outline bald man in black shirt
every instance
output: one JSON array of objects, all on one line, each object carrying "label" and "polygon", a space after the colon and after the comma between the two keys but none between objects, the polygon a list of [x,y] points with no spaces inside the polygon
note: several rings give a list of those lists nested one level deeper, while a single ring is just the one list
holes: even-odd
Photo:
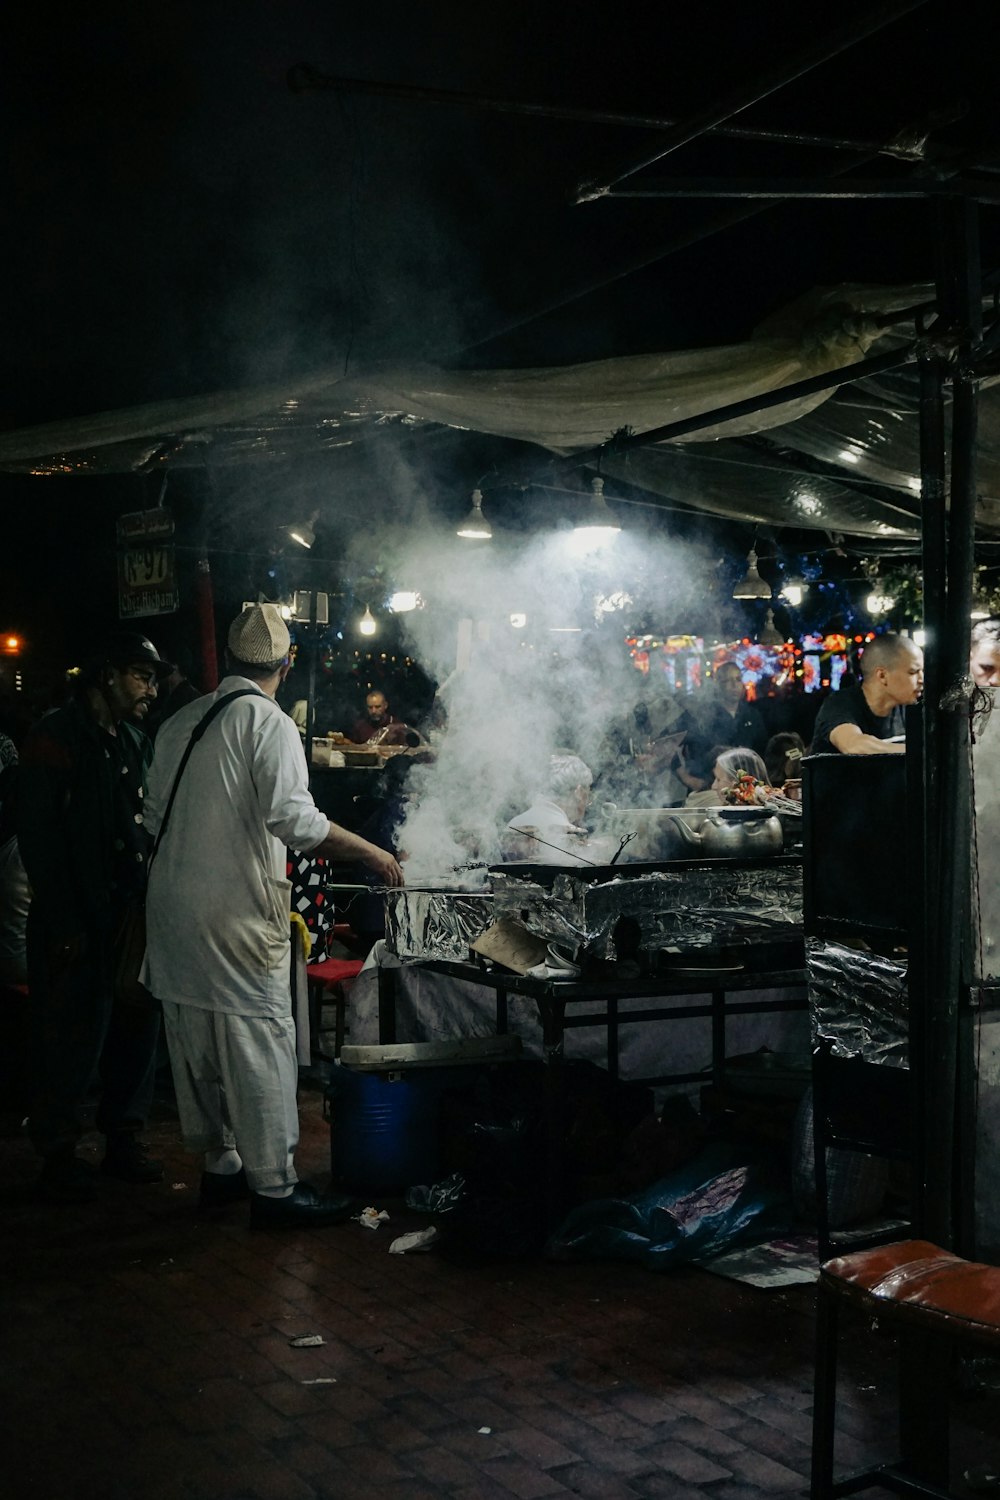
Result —
[{"label": "bald man in black shirt", "polygon": [[865,649],[862,660],[863,682],[846,685],[825,700],[817,717],[810,753],[837,752],[844,754],[905,754],[905,744],[893,738],[902,735],[904,728],[902,708],[918,701],[923,687],[923,653],[909,637],[887,634],[876,638]]}]

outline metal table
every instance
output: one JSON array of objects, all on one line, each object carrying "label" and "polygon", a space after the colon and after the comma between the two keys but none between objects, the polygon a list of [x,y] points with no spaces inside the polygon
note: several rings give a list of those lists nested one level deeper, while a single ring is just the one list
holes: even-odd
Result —
[{"label": "metal table", "polygon": [[[550,1217],[558,1216],[562,1145],[557,1125],[561,1115],[565,1032],[570,1029],[599,1025],[607,1029],[607,1067],[613,1080],[619,1075],[618,1032],[623,1024],[710,1017],[712,1028],[712,1082],[723,1083],[727,1015],[807,1010],[805,968],[752,971],[720,971],[697,976],[666,973],[649,978],[554,981],[519,976],[506,970],[443,960],[427,960],[420,963],[421,969],[482,986],[495,992],[497,1033],[504,1034],[508,1028],[508,996],[515,993],[534,1000],[539,1012],[545,1068],[545,1123],[547,1188]],[[379,1040],[384,1045],[396,1041],[396,979],[399,969],[379,969]],[[623,1001],[671,995],[708,997],[703,1001],[675,1007],[636,1010],[620,1008]],[[732,1000],[732,992],[802,988],[802,996],[774,999]],[[649,1085],[705,1081],[704,1072],[666,1073],[634,1081]],[[572,1007],[597,1007],[574,1013]]]}]

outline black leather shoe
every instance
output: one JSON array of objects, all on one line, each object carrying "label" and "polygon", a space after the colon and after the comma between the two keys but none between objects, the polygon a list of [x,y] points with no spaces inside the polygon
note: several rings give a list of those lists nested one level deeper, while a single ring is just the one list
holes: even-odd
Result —
[{"label": "black leather shoe", "polygon": [[90,1164],[70,1150],[57,1152],[45,1157],[38,1181],[38,1192],[47,1201],[59,1204],[81,1204],[90,1202],[95,1198],[97,1184],[95,1170]]},{"label": "black leather shoe", "polygon": [[237,1174],[202,1173],[197,1211],[201,1216],[213,1216],[246,1199],[251,1193],[242,1167]]},{"label": "black leather shoe", "polygon": [[314,1228],[341,1223],[358,1211],[357,1200],[345,1195],[322,1195],[309,1184],[299,1182],[290,1194],[280,1199],[253,1192],[250,1202],[250,1229]]},{"label": "black leather shoe", "polygon": [[149,1157],[137,1136],[129,1132],[109,1136],[105,1154],[100,1170],[106,1175],[131,1184],[149,1184],[159,1182],[163,1179],[164,1171],[163,1162]]}]

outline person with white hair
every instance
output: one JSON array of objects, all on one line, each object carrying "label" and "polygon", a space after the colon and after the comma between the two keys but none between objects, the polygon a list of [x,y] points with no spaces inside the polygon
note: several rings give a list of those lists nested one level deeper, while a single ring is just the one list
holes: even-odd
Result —
[{"label": "person with white hair", "polygon": [[561,752],[550,755],[546,789],[535,796],[530,807],[509,822],[508,829],[522,836],[517,854],[536,863],[577,865],[595,862],[586,855],[587,829],[580,824],[588,806],[593,778],[589,767],[574,753]]},{"label": "person with white hair", "polygon": [[979,621],[971,628],[970,671],[974,684],[980,688],[995,688],[1000,686],[1000,620],[992,618]]},{"label": "person with white hair", "polygon": [[199,1208],[209,1214],[250,1197],[250,1228],[314,1227],[343,1221],[352,1209],[351,1199],[321,1193],[298,1180],[293,1161],[298,1138],[296,1046],[290,983],[290,883],[286,878],[286,848],[363,864],[385,885],[402,885],[402,870],[392,854],[329,822],[311,797],[303,748],[294,724],[274,699],[288,667],[291,638],[276,605],[248,605],[228,633],[228,673],[217,689],[169,718],[158,735],[145,804],[144,825],[157,840],[150,863],[144,984],[161,1002],[183,1136],[188,1149],[205,1154]]}]

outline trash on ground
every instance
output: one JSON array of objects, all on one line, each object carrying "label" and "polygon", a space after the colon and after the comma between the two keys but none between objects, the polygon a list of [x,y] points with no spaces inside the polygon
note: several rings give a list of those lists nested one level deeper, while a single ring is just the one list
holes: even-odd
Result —
[{"label": "trash on ground", "polygon": [[466,1190],[465,1178],[459,1173],[455,1173],[442,1181],[432,1185],[419,1185],[411,1187],[407,1192],[405,1199],[407,1207],[415,1211],[429,1213],[443,1213],[451,1211],[462,1198]]},{"label": "trash on ground", "polygon": [[289,1342],[289,1346],[295,1348],[303,1348],[323,1346],[326,1341],[320,1334],[312,1334],[294,1337]]},{"label": "trash on ground", "polygon": [[403,1254],[413,1251],[429,1251],[438,1237],[438,1231],[432,1226],[425,1229],[412,1232],[399,1236],[391,1242],[388,1253]]},{"label": "trash on ground", "polygon": [[389,1214],[384,1210],[379,1210],[372,1206],[367,1206],[357,1217],[357,1221],[362,1225],[371,1229],[377,1229],[380,1223],[389,1219]]},{"label": "trash on ground", "polygon": [[488,1426],[483,1426],[477,1430],[478,1434],[485,1435],[492,1435],[492,1428]]},{"label": "trash on ground", "polygon": [[300,1380],[300,1383],[307,1386],[332,1384],[336,1383],[335,1377],[318,1377],[316,1378]]}]

